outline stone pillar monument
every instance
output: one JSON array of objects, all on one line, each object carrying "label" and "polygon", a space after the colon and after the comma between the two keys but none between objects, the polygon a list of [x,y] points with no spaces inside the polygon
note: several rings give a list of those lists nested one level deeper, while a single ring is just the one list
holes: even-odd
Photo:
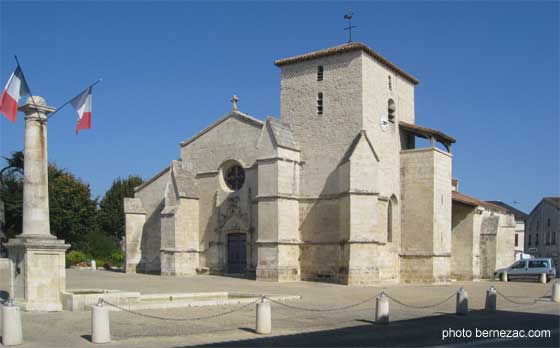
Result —
[{"label": "stone pillar monument", "polygon": [[49,311],[62,311],[61,292],[65,290],[65,252],[70,246],[63,241],[50,234],[48,190],[47,128],[47,115],[53,112],[54,108],[48,106],[42,97],[34,96],[32,101],[30,97],[26,103],[18,109],[25,113],[24,183],[23,214],[23,229],[22,234],[11,240],[5,245],[14,270],[14,287],[11,296],[17,304],[22,306],[24,310]]}]

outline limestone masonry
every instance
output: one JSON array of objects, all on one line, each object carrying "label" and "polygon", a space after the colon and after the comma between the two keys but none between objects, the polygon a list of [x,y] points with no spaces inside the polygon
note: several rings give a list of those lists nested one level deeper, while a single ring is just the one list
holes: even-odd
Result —
[{"label": "limestone masonry", "polygon": [[[235,97],[232,111],[193,137],[180,144],[180,158],[136,189],[135,198],[125,199],[126,227],[126,271],[156,273],[164,275],[217,274],[236,274],[273,281],[316,280],[365,285],[381,282],[446,282],[453,278],[472,279],[492,275],[495,268],[511,264],[514,257],[513,234],[515,223],[512,215],[496,207],[452,191],[452,145],[456,140],[438,130],[415,125],[414,89],[418,81],[364,44],[351,43],[276,61],[281,71],[281,113],[279,119],[269,116],[263,121],[239,111]],[[417,148],[417,137],[429,140],[429,147]]]}]

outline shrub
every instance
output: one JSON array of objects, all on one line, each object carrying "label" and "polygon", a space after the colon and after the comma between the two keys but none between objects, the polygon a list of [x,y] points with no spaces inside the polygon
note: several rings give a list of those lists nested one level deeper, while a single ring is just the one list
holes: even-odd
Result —
[{"label": "shrub", "polygon": [[105,260],[111,258],[112,254],[118,250],[118,246],[113,239],[109,236],[99,231],[95,231],[88,234],[88,251],[94,259],[98,260],[102,259]]},{"label": "shrub", "polygon": [[78,264],[84,262],[88,262],[90,258],[88,256],[86,253],[79,251],[72,251],[67,254],[66,255],[66,264],[67,268],[69,266]]},{"label": "shrub", "polygon": [[124,265],[125,260],[125,256],[123,252],[119,250],[112,252],[110,260],[113,266],[119,267],[123,267]]}]

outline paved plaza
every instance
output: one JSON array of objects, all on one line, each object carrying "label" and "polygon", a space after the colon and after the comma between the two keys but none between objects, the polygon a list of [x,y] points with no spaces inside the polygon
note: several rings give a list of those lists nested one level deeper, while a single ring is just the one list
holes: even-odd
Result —
[{"label": "paved plaza", "polygon": [[[67,289],[99,288],[138,291],[144,294],[222,291],[274,295],[300,295],[302,300],[285,301],[288,305],[311,309],[303,311],[272,303],[273,335],[263,336],[255,333],[255,306],[251,305],[225,316],[197,321],[159,320],[125,312],[111,312],[111,326],[113,342],[102,346],[113,347],[147,347],[234,346],[253,347],[272,346],[276,347],[299,346],[305,347],[378,346],[435,346],[439,345],[468,346],[559,346],[560,304],[550,302],[551,285],[531,282],[455,282],[444,285],[406,285],[398,284],[375,287],[357,287],[315,282],[272,283],[218,276],[171,277],[140,274],[127,274],[105,271],[67,270]],[[90,340],[91,328],[91,313],[87,311],[75,312],[64,311],[51,313],[23,312],[24,347],[94,347]],[[312,310],[349,306],[373,297],[382,290],[402,303],[418,307],[442,302],[462,286],[468,292],[470,312],[467,316],[455,316],[455,297],[435,307],[413,308],[390,301],[390,324],[386,326],[374,324],[375,299],[346,310],[322,312]],[[442,339],[442,331],[450,329],[493,329],[551,329],[552,338],[518,339],[505,338],[495,339]],[[192,318],[223,313],[243,305],[144,310],[139,313],[176,318]],[[495,314],[483,312],[486,291],[492,284],[517,304],[498,297],[498,310]]]}]

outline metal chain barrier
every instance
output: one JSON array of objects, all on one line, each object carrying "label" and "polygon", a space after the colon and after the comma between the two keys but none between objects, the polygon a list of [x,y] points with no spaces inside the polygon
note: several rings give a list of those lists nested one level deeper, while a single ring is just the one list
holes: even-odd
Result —
[{"label": "metal chain barrier", "polygon": [[383,294],[396,303],[401,305],[407,307],[418,309],[423,309],[428,308],[435,307],[447,302],[448,301],[454,297],[455,297],[457,292],[455,292],[442,301],[438,302],[434,304],[417,306],[418,305],[413,305],[402,302],[398,300],[390,295],[386,293]]},{"label": "metal chain barrier", "polygon": [[531,301],[527,302],[522,302],[514,300],[502,293],[494,287],[494,288],[499,295],[506,300],[510,302],[515,304],[526,305],[532,305],[537,303],[539,299],[545,298],[552,295],[553,285],[554,287],[554,282],[550,282],[552,283],[549,287],[547,291],[541,296],[540,297],[531,299]]},{"label": "metal chain barrier", "polygon": [[513,300],[499,291],[498,289],[494,288],[496,291],[498,295],[499,295],[506,300],[510,302],[515,304],[526,305],[533,305],[537,303],[537,301],[538,300],[534,299],[530,302],[521,302]]},{"label": "metal chain barrier", "polygon": [[99,302],[101,304],[106,304],[117,309],[136,315],[143,317],[154,319],[172,321],[196,321],[216,318],[234,313],[242,310],[259,302],[260,300],[253,301],[242,306],[229,311],[207,316],[199,317],[192,317],[188,318],[180,317],[170,317],[160,316],[142,313],[137,311],[131,310],[121,306],[113,304],[101,298]]},{"label": "metal chain barrier", "polygon": [[544,294],[544,295],[539,298],[544,298],[550,296],[552,296],[554,286],[555,282],[556,281],[551,281],[547,291]]},{"label": "metal chain barrier", "polygon": [[270,297],[264,296],[262,297],[267,299],[271,302],[282,306],[287,308],[304,311],[315,312],[327,312],[340,311],[349,309],[354,308],[373,300],[378,296],[381,292],[360,302],[358,302],[350,305],[339,307],[323,309],[302,307],[291,305],[275,300],[271,299]]}]

